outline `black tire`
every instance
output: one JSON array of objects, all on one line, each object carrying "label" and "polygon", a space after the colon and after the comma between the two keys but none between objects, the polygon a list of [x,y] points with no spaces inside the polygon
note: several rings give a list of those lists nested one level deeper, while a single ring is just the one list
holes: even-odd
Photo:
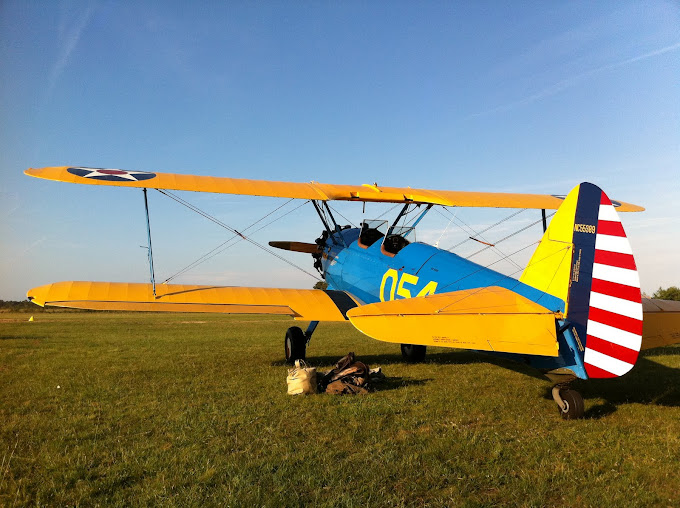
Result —
[{"label": "black tire", "polygon": [[412,363],[416,363],[424,361],[426,354],[426,346],[422,345],[401,344],[401,350],[403,358],[406,362]]},{"label": "black tire", "polygon": [[560,408],[560,412],[562,419],[569,420],[579,419],[583,417],[584,413],[584,402],[580,393],[574,390],[568,389],[564,389],[560,390],[560,396],[566,405],[565,409]]},{"label": "black tire", "polygon": [[290,327],[286,332],[284,344],[286,362],[292,364],[297,360],[304,360],[306,356],[306,350],[307,340],[302,330],[298,327]]}]

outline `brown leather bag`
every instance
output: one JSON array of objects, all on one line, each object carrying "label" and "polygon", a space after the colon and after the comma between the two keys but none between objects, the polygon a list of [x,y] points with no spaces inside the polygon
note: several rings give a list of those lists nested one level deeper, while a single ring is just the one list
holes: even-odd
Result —
[{"label": "brown leather bag", "polygon": [[368,366],[361,362],[355,360],[355,354],[351,352],[336,363],[336,367],[324,375],[320,382],[320,391],[325,391],[334,394],[361,394],[368,393],[369,387],[369,370]]}]

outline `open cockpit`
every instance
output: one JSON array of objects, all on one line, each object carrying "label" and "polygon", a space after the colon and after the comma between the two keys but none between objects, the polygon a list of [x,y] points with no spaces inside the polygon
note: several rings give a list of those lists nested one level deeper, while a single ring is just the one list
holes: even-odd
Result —
[{"label": "open cockpit", "polygon": [[360,236],[359,234],[358,245],[363,248],[368,248],[376,242],[383,239],[387,230],[388,222],[384,220],[364,220],[361,225]]},{"label": "open cockpit", "polygon": [[[415,227],[405,227],[397,226],[391,228],[386,235],[381,246],[381,252],[390,257],[394,257],[398,252],[411,243],[411,241],[415,241]],[[406,238],[411,235],[411,240]]]},{"label": "open cockpit", "polygon": [[394,226],[388,229],[388,222],[383,220],[363,220],[357,244],[361,248],[366,249],[373,245],[377,242],[381,242],[381,252],[389,257],[393,257],[402,249],[415,240],[415,227],[408,227]]}]

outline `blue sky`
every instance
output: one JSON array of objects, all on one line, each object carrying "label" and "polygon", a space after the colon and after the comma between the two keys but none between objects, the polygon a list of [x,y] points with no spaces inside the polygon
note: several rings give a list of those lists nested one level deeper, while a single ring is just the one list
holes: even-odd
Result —
[{"label": "blue sky", "polygon": [[[0,125],[1,299],[23,299],[27,288],[60,280],[147,281],[143,199],[140,190],[68,185],[23,176],[24,168],[57,165],[89,166],[279,180],[363,183],[442,189],[552,193],[564,194],[581,181],[595,182],[611,196],[647,207],[643,214],[621,214],[638,263],[643,290],[651,293],[659,286],[680,285],[680,204],[680,5],[676,2],[197,2],[32,2],[8,0],[0,3]],[[227,232],[153,192],[150,197],[156,268],[161,281],[230,237]],[[178,278],[174,282],[295,287],[310,287],[314,279],[243,241]],[[239,230],[287,201],[187,193],[181,196]],[[322,230],[310,205],[289,202],[282,211],[291,213],[252,237],[258,240],[313,240]],[[435,212],[422,225],[418,237],[451,248],[466,233]],[[457,210],[457,217],[478,231],[510,214],[506,211]],[[536,212],[519,214],[485,236],[492,242],[538,219]],[[538,225],[522,240],[513,238],[501,249],[506,255],[540,238]],[[359,204],[338,204],[336,209],[356,223],[363,216]],[[312,264],[306,255],[285,253],[286,258],[308,270]],[[389,208],[368,205],[366,218],[382,214]],[[456,248],[463,253],[479,250],[469,242]],[[520,253],[516,263],[524,263],[531,251]]]}]

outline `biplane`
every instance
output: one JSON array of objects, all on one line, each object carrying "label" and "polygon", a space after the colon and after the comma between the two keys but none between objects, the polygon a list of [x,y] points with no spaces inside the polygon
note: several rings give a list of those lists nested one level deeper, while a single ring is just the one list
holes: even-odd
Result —
[{"label": "biplane", "polygon": [[[423,361],[428,345],[473,350],[507,357],[538,369],[553,383],[552,394],[564,419],[580,418],[584,413],[583,398],[569,384],[576,379],[611,378],[624,375],[634,366],[641,350],[680,342],[680,303],[642,298],[636,263],[618,213],[643,211],[643,207],[611,199],[596,185],[581,182],[567,196],[432,190],[364,185],[334,185],[315,182],[297,183],[80,167],[49,167],[24,171],[28,176],[79,184],[122,186],[143,189],[149,238],[150,283],[127,283],[72,281],[54,283],[28,290],[27,298],[39,305],[103,310],[283,314],[309,323],[305,331],[295,325],[286,330],[284,344],[286,361],[301,360],[320,321],[350,321],[357,329],[374,339],[401,344],[401,353],[406,361]],[[324,229],[314,243],[293,241],[269,242],[272,247],[310,254],[314,265],[327,285],[327,289],[292,289],[155,284],[147,199],[147,189],[295,198],[311,201]],[[434,206],[541,209],[544,234],[518,280],[438,247],[415,241],[414,228]],[[339,225],[329,205],[329,201],[401,203],[401,210],[392,221],[364,219],[359,228]],[[548,223],[545,210],[556,210]]]}]

